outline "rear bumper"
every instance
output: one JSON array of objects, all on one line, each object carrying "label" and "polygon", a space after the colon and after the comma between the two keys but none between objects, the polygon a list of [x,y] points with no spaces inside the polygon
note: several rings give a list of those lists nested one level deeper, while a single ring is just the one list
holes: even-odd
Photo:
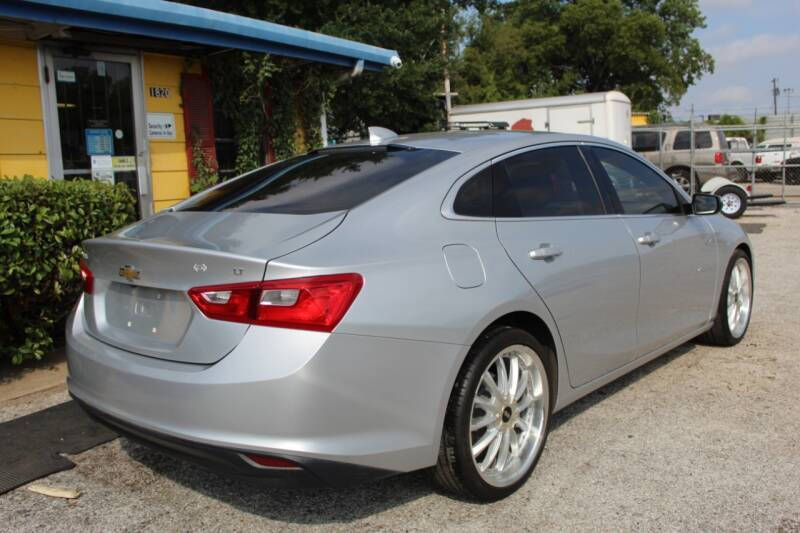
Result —
[{"label": "rear bumper", "polygon": [[[210,449],[227,458],[227,452],[243,451],[288,458],[302,465],[333,463],[379,470],[378,478],[392,472],[406,472],[435,464],[445,407],[458,365],[468,348],[458,345],[354,335],[300,331],[251,326],[238,346],[214,365],[186,364],[147,357],[109,346],[86,333],[81,302],[68,320],[66,335],[70,393],[97,414],[126,430],[142,433],[149,442],[177,441],[181,448]],[[312,476],[326,480],[318,466],[307,467]]]},{"label": "rear bumper", "polygon": [[253,451],[220,448],[182,439],[137,427],[89,405],[73,396],[74,400],[84,409],[90,417],[115,431],[121,435],[178,459],[194,463],[214,471],[230,476],[272,487],[293,488],[305,488],[319,486],[344,487],[370,482],[396,474],[397,472],[349,464],[281,454],[280,458],[287,459],[299,465],[299,468],[275,468],[259,467],[244,459],[243,455]]}]

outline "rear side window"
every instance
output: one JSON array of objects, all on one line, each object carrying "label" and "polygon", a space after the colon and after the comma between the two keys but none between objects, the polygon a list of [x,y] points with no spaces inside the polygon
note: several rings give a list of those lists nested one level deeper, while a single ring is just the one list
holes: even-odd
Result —
[{"label": "rear side window", "polygon": [[453,211],[457,214],[465,216],[486,217],[492,216],[492,172],[491,167],[486,167],[471,178],[463,185],[457,194],[453,206]]},{"label": "rear side window", "polygon": [[597,157],[610,180],[618,196],[625,214],[682,214],[675,191],[660,175],[641,162],[616,150],[594,147],[591,149]]},{"label": "rear side window", "polygon": [[632,147],[635,152],[644,152],[659,151],[660,147],[659,137],[662,143],[666,134],[664,132],[648,131],[641,131],[639,132],[633,132],[632,137]]},{"label": "rear side window", "polygon": [[533,150],[504,160],[494,166],[493,197],[495,217],[542,217],[599,215],[605,212],[597,186],[576,146],[561,147]]},{"label": "rear side window", "polygon": [[[682,130],[677,132],[673,144],[673,150],[689,150],[690,146],[691,132],[688,130]],[[694,133],[695,139],[695,149],[707,149],[713,146],[711,131],[697,131]],[[724,146],[723,142],[720,146]]]},{"label": "rear side window", "polygon": [[261,213],[308,214],[348,210],[384,192],[403,181],[428,169],[454,156],[456,152],[388,145],[388,146],[342,148],[317,151],[262,168],[225,183],[218,188],[199,195],[182,207],[182,211],[235,211]]}]

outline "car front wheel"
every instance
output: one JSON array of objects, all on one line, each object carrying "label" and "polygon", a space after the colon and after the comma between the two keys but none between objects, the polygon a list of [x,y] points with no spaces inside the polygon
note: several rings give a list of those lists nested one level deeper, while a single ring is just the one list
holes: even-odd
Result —
[{"label": "car front wheel", "polygon": [[728,264],[713,327],[698,338],[702,342],[722,346],[732,346],[738,344],[744,336],[749,325],[751,315],[753,299],[753,284],[751,263],[749,258],[740,248],[733,255]]},{"label": "car front wheel", "polygon": [[493,501],[503,498],[517,490],[530,476],[541,453],[548,433],[551,399],[548,366],[552,364],[550,351],[526,331],[504,326],[483,336],[472,349],[454,385],[445,420],[438,462],[434,469],[434,478],[441,487],[464,496],[483,501]]}]

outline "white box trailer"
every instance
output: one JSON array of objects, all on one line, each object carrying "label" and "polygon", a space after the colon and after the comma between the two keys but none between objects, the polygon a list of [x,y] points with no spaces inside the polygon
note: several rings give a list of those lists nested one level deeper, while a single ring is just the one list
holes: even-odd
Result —
[{"label": "white box trailer", "polygon": [[543,98],[507,101],[491,103],[456,106],[452,108],[449,120],[456,123],[471,122],[506,122],[514,130],[559,132],[590,135],[607,138],[630,147],[631,141],[631,103],[627,96],[617,91]]}]

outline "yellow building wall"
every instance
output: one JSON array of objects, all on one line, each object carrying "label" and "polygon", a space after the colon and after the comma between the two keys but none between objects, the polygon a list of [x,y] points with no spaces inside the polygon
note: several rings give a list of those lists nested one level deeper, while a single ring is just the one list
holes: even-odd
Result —
[{"label": "yellow building wall", "polygon": [[648,113],[634,112],[631,116],[631,126],[644,126],[649,124]]},{"label": "yellow building wall", "polygon": [[[161,54],[147,53],[143,57],[144,63],[145,107],[146,112],[171,113],[175,116],[176,139],[150,139],[149,144],[154,208],[156,212],[165,209],[189,196],[189,179],[183,111],[181,95],[181,73],[185,71],[199,73],[199,66],[193,66],[187,70],[185,58]],[[150,96],[150,87],[169,88],[169,97],[163,98]]]},{"label": "yellow building wall", "polygon": [[0,176],[7,177],[21,176],[29,174],[39,177],[48,177],[49,173],[46,154],[44,128],[39,83],[37,52],[34,44],[22,41],[10,41],[0,40]]}]

